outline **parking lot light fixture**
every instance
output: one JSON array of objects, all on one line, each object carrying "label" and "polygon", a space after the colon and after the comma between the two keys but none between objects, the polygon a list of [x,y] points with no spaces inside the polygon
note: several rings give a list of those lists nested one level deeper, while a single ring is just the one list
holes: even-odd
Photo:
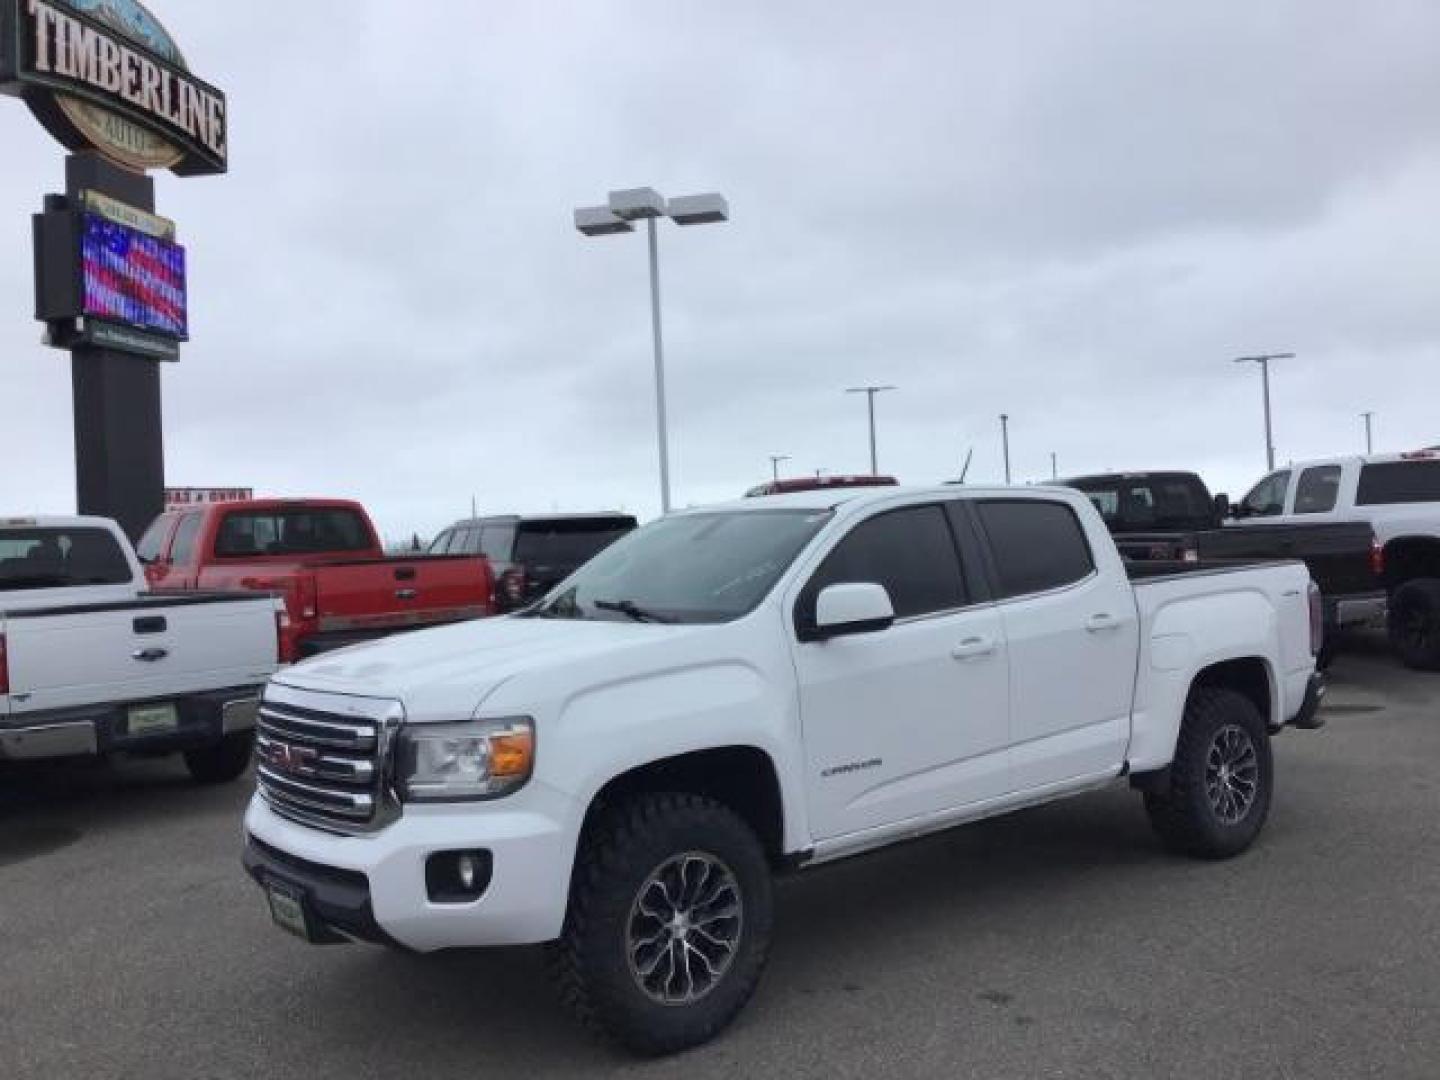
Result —
[{"label": "parking lot light fixture", "polygon": [[1267,471],[1275,471],[1275,451],[1273,442],[1269,374],[1269,362],[1273,360],[1294,358],[1295,354],[1289,352],[1237,357],[1233,359],[1235,363],[1257,363],[1261,368],[1267,467]]},{"label": "parking lot light fixture", "polygon": [[723,196],[713,192],[668,200],[652,187],[610,191],[606,206],[579,208],[574,211],[574,225],[584,236],[595,237],[634,231],[632,221],[645,220],[647,227],[656,400],[657,434],[662,513],[668,513],[671,507],[666,397],[660,307],[660,295],[656,220],[668,216],[679,225],[705,224],[729,220],[729,206]]},{"label": "parking lot light fixture", "polygon": [[778,482],[778,467],[781,462],[790,460],[790,455],[776,454],[768,455],[772,465],[772,479]]}]

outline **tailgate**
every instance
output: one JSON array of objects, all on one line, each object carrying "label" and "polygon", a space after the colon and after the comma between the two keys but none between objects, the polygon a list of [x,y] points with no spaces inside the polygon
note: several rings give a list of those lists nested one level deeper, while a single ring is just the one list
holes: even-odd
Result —
[{"label": "tailgate", "polygon": [[487,558],[443,556],[340,564],[312,567],[317,595],[318,630],[322,633],[399,629],[481,617],[491,613],[492,579]]},{"label": "tailgate", "polygon": [[172,697],[205,690],[260,684],[276,667],[277,648],[274,609],[270,597],[241,599],[143,600],[125,604],[8,613],[5,623],[12,709],[15,714],[117,701]]},{"label": "tailgate", "polygon": [[1372,527],[1363,521],[1334,523],[1296,524],[1291,523],[1234,525],[1202,534],[1199,539],[1202,558],[1256,558],[1301,559],[1324,595],[1333,596],[1372,592],[1383,587],[1373,573],[1371,563]]}]

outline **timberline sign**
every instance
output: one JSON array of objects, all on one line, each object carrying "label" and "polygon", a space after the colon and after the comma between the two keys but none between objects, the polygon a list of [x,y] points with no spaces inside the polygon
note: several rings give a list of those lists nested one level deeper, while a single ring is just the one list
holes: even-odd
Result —
[{"label": "timberline sign", "polygon": [[225,94],[189,73],[178,47],[154,16],[136,0],[0,0],[0,90],[20,96],[50,133],[71,150],[93,149],[135,171],[167,167],[180,176],[225,173],[228,154],[228,121]]}]

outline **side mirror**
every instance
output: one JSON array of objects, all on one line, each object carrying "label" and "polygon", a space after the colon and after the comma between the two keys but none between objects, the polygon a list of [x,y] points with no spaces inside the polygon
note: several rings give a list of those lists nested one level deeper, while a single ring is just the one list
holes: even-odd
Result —
[{"label": "side mirror", "polygon": [[1223,493],[1216,493],[1213,498],[1213,509],[1216,519],[1221,521],[1233,515],[1233,511],[1227,494]]},{"label": "side mirror", "polygon": [[895,617],[893,606],[887,591],[878,583],[866,582],[862,583],[839,583],[828,586],[819,593],[816,602],[815,627],[810,640],[825,640],[839,636],[880,631],[893,624]]}]

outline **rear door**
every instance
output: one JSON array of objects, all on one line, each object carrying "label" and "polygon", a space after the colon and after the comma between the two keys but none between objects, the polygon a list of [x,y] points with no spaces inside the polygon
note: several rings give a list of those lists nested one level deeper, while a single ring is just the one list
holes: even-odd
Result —
[{"label": "rear door", "polygon": [[973,569],[967,576],[957,553],[956,537],[941,503],[883,511],[851,527],[814,569],[792,606],[797,626],[813,619],[815,597],[825,585],[843,582],[879,582],[890,595],[897,617],[889,629],[817,642],[794,641],[812,833],[820,841],[999,797],[1009,790],[1007,652],[1000,618]]},{"label": "rear door", "polygon": [[1101,523],[1093,518],[1090,531],[1069,503],[1051,498],[1010,495],[969,503],[986,546],[1009,654],[1009,690],[1013,777],[1016,791],[1030,791],[1108,772],[1120,766],[1128,743],[1139,634],[1133,591]]}]

